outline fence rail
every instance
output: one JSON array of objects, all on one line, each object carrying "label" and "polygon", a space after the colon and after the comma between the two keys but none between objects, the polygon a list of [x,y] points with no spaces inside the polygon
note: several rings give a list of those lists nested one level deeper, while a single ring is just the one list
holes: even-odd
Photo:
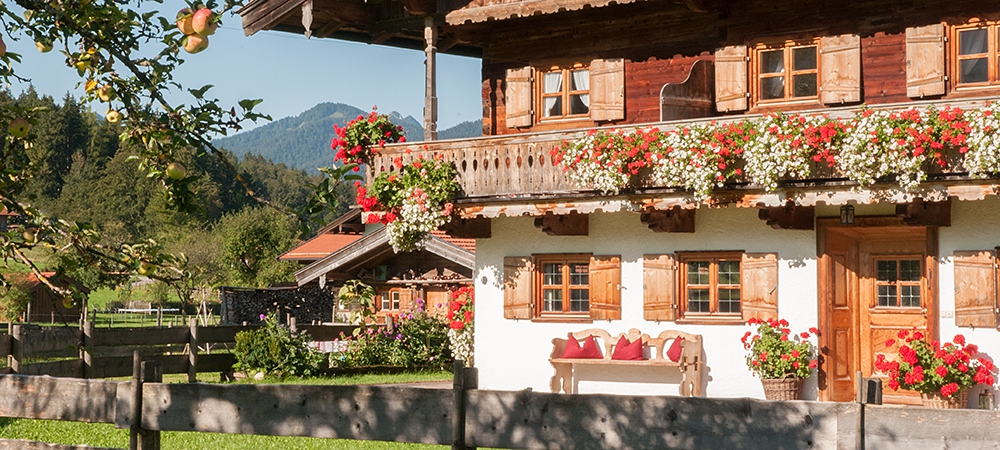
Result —
[{"label": "fence rail", "polygon": [[[189,327],[95,329],[92,323],[85,323],[83,329],[67,327],[41,327],[33,325],[12,325],[10,334],[0,335],[0,358],[7,357],[8,366],[0,369],[0,374],[48,375],[58,377],[97,378],[123,377],[132,374],[133,357],[132,352],[138,348],[146,358],[155,358],[161,362],[163,373],[187,373],[190,381],[194,381],[197,372],[216,372],[229,371],[235,359],[230,353],[204,350],[222,346],[231,347],[238,332],[259,328],[259,325],[230,325],[198,326],[193,319]],[[341,333],[350,334],[355,327],[348,325],[306,325],[295,327],[308,333],[315,341],[335,340]],[[53,361],[30,362],[34,359],[49,359]]]},{"label": "fence rail", "polygon": [[[456,449],[478,446],[524,449],[572,448],[577,449],[671,448],[782,449],[983,449],[1000,447],[1000,411],[927,409],[915,407],[797,401],[778,402],[741,398],[724,399],[656,396],[583,395],[477,390],[474,382],[455,382],[456,390],[384,386],[339,386],[163,384],[148,378],[129,382],[4,375],[0,376],[0,416],[111,423],[120,428],[133,427],[139,437],[132,448],[158,448],[158,431],[181,431],[374,440],[452,445]],[[460,380],[474,379],[466,368],[455,368]],[[134,373],[159,373],[153,370],[134,364]]]}]

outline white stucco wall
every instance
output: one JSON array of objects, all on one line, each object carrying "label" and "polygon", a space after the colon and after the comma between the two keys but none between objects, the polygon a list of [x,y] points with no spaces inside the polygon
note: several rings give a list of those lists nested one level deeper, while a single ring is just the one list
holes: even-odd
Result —
[{"label": "white stucco wall", "polygon": [[[549,253],[588,252],[597,255],[622,255],[622,320],[594,322],[592,326],[608,330],[613,334],[635,328],[654,336],[664,329],[674,329],[703,335],[706,357],[705,394],[711,397],[764,397],[761,385],[746,367],[740,338],[750,327],[739,325],[688,325],[648,322],[643,319],[642,254],[708,250],[779,253],[779,316],[789,321],[794,332],[818,326],[816,242],[816,231],[773,230],[757,217],[756,208],[702,208],[696,214],[696,233],[653,233],[640,222],[637,214],[629,212],[591,214],[589,237],[550,237],[533,226],[533,217],[494,218],[491,238],[477,240],[477,269],[476,360],[482,389],[517,390],[528,388],[548,393],[552,367],[547,363],[552,339],[590,326],[586,324],[539,323],[503,318],[502,270],[504,257]],[[1000,202],[995,197],[983,202],[953,202],[953,226],[940,229],[940,312],[945,317],[954,311],[952,255],[953,250],[990,249],[1000,243]],[[679,376],[675,368],[636,368],[594,366],[579,368],[579,392],[677,395]],[[985,354],[1000,356],[1000,331],[957,329],[951,316],[939,319],[940,336],[948,341],[959,332],[981,347]],[[893,205],[857,206],[857,215],[892,215]],[[804,393],[807,399],[817,398],[816,375],[808,379]],[[837,216],[837,207],[817,207],[817,216]]]}]

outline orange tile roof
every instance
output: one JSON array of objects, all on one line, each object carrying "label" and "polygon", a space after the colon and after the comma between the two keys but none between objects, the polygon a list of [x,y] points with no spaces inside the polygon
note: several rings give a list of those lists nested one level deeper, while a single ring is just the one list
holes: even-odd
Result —
[{"label": "orange tile roof", "polygon": [[444,232],[439,230],[435,230],[430,233],[436,237],[444,240],[469,251],[475,253],[475,239],[463,238],[458,238],[452,237],[448,235]]},{"label": "orange tile roof", "polygon": [[361,238],[362,234],[341,234],[328,233],[321,234],[309,240],[290,250],[279,257],[280,260],[318,260],[348,245]]}]

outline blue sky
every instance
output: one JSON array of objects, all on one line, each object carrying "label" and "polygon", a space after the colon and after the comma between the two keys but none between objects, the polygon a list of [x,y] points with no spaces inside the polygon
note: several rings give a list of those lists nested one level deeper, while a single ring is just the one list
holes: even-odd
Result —
[{"label": "blue sky", "polygon": [[[304,35],[264,31],[247,38],[243,34],[239,17],[226,15],[217,33],[211,37],[209,49],[194,56],[181,52],[186,62],[176,74],[176,79],[187,88],[196,88],[208,84],[216,86],[208,93],[222,101],[223,106],[234,106],[242,98],[261,98],[265,101],[256,109],[277,119],[298,114],[321,102],[337,102],[349,104],[366,110],[376,104],[381,112],[397,111],[422,121],[424,78],[424,52],[326,39],[306,39]],[[464,121],[481,119],[480,59],[440,55],[438,61],[439,130]],[[38,92],[60,99],[68,91],[78,98],[83,92],[75,70],[64,65],[64,56],[56,50],[42,55],[29,40],[13,41],[7,38],[8,50],[22,54],[23,63],[16,71],[30,79]],[[159,9],[172,17],[182,3],[171,0]],[[10,88],[16,94],[27,88],[27,84],[13,84]],[[177,95],[172,101],[189,101],[187,97]]]}]

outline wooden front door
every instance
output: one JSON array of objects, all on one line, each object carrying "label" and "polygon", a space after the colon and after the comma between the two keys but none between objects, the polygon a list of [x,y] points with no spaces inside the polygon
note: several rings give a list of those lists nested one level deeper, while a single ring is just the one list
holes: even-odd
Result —
[{"label": "wooden front door", "polygon": [[[928,336],[935,336],[937,247],[936,228],[907,226],[889,218],[860,218],[854,226],[842,226],[834,221],[820,223],[820,335],[820,346],[823,357],[821,366],[820,399],[835,401],[854,401],[858,371],[864,377],[881,376],[873,366],[878,353],[894,359],[897,345],[886,349],[885,341],[896,338],[899,331],[916,329]],[[884,403],[920,403],[914,393],[892,391],[884,384]]]}]

